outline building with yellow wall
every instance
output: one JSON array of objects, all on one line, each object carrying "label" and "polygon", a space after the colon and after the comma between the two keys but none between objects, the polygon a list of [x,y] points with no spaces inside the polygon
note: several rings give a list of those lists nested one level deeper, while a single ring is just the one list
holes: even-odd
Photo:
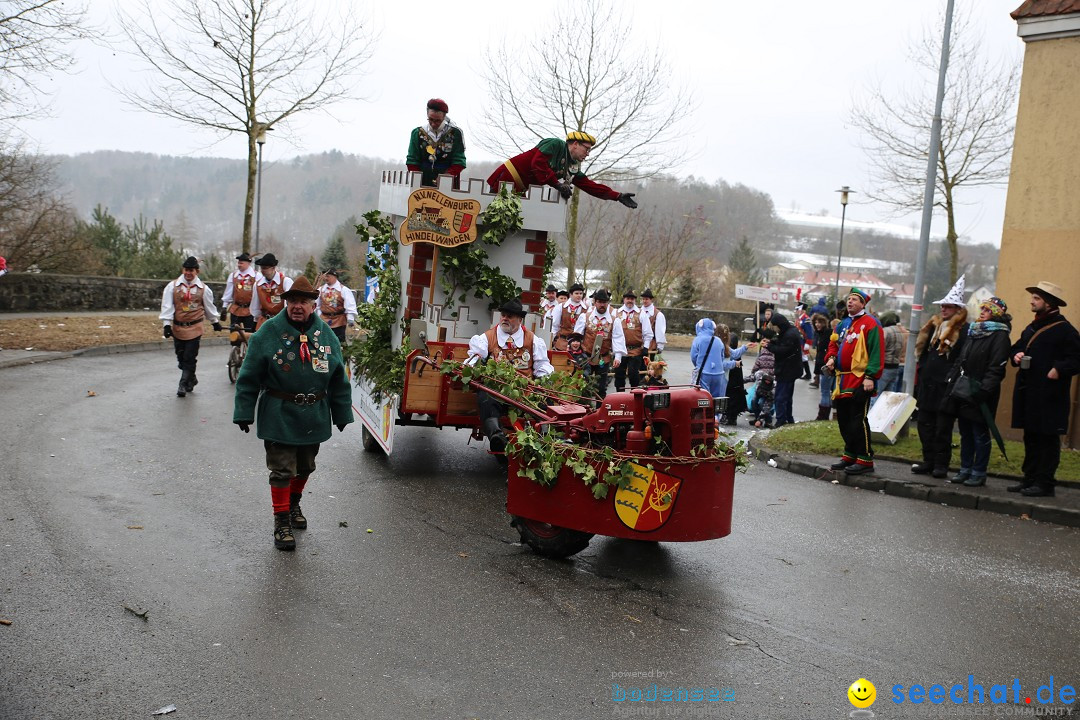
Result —
[{"label": "building with yellow wall", "polygon": [[[1045,279],[1062,286],[1067,307],[1062,312],[1075,326],[1080,318],[1080,0],[1027,0],[1011,14],[1018,24],[1018,35],[1026,42],[997,280],[996,291],[1007,303],[1014,318],[1012,335],[1014,342],[1033,317],[1025,288]],[[997,420],[1003,431],[1010,426],[1014,370],[1007,373]],[[1080,447],[1080,423],[1077,419],[1079,383],[1075,379],[1071,387],[1072,409],[1066,446]]]}]

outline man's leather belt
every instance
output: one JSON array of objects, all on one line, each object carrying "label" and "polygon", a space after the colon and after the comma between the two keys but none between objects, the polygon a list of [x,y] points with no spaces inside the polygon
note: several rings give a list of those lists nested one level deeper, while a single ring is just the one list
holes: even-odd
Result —
[{"label": "man's leather belt", "polygon": [[203,318],[198,320],[189,322],[174,322],[173,324],[178,327],[185,327],[202,324]]},{"label": "man's leather belt", "polygon": [[320,392],[312,394],[298,393],[291,393],[274,389],[266,389],[265,393],[273,397],[292,402],[298,405],[314,405],[325,397],[326,393]]},{"label": "man's leather belt", "polygon": [[325,317],[330,317],[337,316],[345,314],[345,311],[339,311],[335,312],[322,312],[321,314]]},{"label": "man's leather belt", "polygon": [[628,345],[626,346],[628,351],[633,350],[641,349],[643,347],[642,343],[637,345]]},{"label": "man's leather belt", "polygon": [[250,307],[250,303],[237,303],[235,302],[232,304],[239,308],[246,308]]}]

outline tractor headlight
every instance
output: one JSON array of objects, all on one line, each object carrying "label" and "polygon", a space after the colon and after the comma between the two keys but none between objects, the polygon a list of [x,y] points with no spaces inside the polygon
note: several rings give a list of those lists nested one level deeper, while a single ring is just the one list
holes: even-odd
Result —
[{"label": "tractor headlight", "polygon": [[660,392],[656,393],[648,393],[644,399],[644,404],[647,409],[652,411],[669,408],[671,403],[671,396],[670,392]]}]

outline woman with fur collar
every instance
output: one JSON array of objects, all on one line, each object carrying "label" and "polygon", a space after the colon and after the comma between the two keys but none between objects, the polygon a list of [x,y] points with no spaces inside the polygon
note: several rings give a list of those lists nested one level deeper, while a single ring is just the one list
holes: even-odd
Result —
[{"label": "woman with fur collar", "polygon": [[964,301],[964,276],[962,275],[946,296],[935,302],[940,308],[939,314],[930,318],[920,331],[916,339],[917,383],[915,390],[918,412],[917,426],[922,447],[923,461],[913,465],[911,471],[916,474],[930,474],[937,479],[947,476],[951,456],[954,416],[941,412],[949,375],[959,356],[967,334],[967,312]]}]

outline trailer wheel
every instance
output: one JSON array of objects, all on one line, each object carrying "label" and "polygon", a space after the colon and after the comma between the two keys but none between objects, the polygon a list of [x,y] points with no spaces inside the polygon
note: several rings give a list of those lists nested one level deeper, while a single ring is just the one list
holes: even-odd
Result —
[{"label": "trailer wheel", "polygon": [[367,452],[385,454],[381,446],[376,440],[372,434],[368,431],[367,427],[361,424],[362,438],[362,443],[363,449]]},{"label": "trailer wheel", "polygon": [[559,559],[571,556],[585,549],[591,540],[592,534],[573,530],[530,519],[515,516],[510,524],[518,530],[522,543],[528,545],[534,552],[545,557]]}]

